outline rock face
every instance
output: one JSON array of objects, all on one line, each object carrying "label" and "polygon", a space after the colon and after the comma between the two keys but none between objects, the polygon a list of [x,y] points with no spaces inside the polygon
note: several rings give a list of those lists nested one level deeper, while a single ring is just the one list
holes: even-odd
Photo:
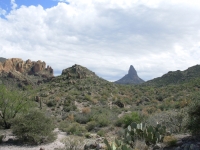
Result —
[{"label": "rock face", "polygon": [[117,81],[115,81],[115,83],[120,84],[140,84],[146,82],[140,78],[139,77],[137,74],[137,73],[134,67],[131,65],[129,69],[128,74],[124,76],[124,77]]},{"label": "rock face", "polygon": [[10,80],[10,78],[13,79],[11,82],[16,81],[20,87],[21,86],[28,85],[39,84],[43,82],[47,81],[53,77],[53,69],[49,66],[46,67],[46,63],[43,61],[37,60],[39,61],[32,61],[28,59],[27,61],[23,61],[22,59],[18,58],[12,58],[10,59],[0,59],[0,76],[1,80]]},{"label": "rock face", "polygon": [[3,62],[0,62],[0,73],[5,72],[9,73],[10,72],[17,71],[21,73],[22,74],[34,75],[38,73],[47,73],[51,76],[53,76],[53,69],[50,67],[48,65],[46,69],[46,64],[43,60],[43,62],[39,60],[37,62],[29,60],[25,61],[21,60],[23,59],[17,58],[10,58],[12,59],[7,59]]}]

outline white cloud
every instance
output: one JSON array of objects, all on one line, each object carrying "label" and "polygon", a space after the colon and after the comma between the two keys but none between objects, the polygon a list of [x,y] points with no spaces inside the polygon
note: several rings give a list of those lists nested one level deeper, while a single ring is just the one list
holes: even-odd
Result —
[{"label": "white cloud", "polygon": [[11,6],[12,10],[15,10],[17,8],[17,4],[16,4],[15,0],[11,0],[11,4],[12,8]]},{"label": "white cloud", "polygon": [[2,15],[3,17],[6,13],[6,10],[5,10],[0,7],[0,17]]},{"label": "white cloud", "polygon": [[61,2],[56,6],[46,9],[41,6],[32,6],[28,7],[24,6],[16,7],[15,1],[11,1],[13,4],[13,9],[10,13],[5,15],[6,19],[0,19],[0,56],[9,58],[12,57],[19,57],[24,59],[43,60],[52,66],[57,72],[76,63],[85,66],[94,71],[100,76],[109,80],[117,80],[127,73],[130,65],[134,65],[140,77],[147,80],[157,77],[171,70],[182,70],[199,63],[199,58],[196,56],[200,56],[199,48],[200,34],[199,26],[200,22],[199,16],[200,12],[200,5],[195,0],[191,1],[169,1],[153,0],[149,1],[145,0],[123,0],[119,1],[115,0],[89,0],[85,1],[79,0],[68,0],[69,4]]}]

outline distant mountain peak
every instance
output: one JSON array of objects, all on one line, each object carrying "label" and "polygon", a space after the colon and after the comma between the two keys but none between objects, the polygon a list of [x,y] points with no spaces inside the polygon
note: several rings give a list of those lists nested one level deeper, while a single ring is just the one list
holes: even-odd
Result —
[{"label": "distant mountain peak", "polygon": [[140,84],[144,82],[145,81],[141,79],[137,74],[137,72],[133,66],[134,65],[130,65],[130,67],[127,75],[124,76],[124,77],[117,81],[115,81],[115,83],[120,84]]},{"label": "distant mountain peak", "polygon": [[128,72],[129,77],[130,76],[135,76],[136,75],[137,77],[137,73],[135,69],[131,64]]}]

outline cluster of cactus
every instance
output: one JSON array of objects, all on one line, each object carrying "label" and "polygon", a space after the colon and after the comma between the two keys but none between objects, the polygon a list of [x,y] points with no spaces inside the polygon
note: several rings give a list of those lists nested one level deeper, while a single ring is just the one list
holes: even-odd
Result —
[{"label": "cluster of cactus", "polygon": [[109,144],[109,142],[105,139],[104,140],[105,145],[106,143],[107,149],[108,150],[131,150],[130,146],[129,146],[125,143],[119,140],[115,139],[115,142],[111,143],[113,144]]},{"label": "cluster of cactus", "polygon": [[153,145],[159,142],[162,142],[165,134],[166,134],[166,127],[159,124],[158,123],[155,127],[151,126],[148,126],[144,123],[137,124],[135,123],[131,123],[131,125],[129,125],[125,131],[124,141],[132,147],[133,147],[134,143],[134,142],[136,139],[140,139],[145,140],[146,144],[149,145]]}]

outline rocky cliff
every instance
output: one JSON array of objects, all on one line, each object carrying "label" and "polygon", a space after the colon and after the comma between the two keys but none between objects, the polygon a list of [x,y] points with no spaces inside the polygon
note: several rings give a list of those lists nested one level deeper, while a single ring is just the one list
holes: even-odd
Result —
[{"label": "rocky cliff", "polygon": [[3,61],[0,61],[0,76],[1,80],[10,80],[10,79],[14,80],[19,83],[17,84],[20,86],[28,85],[30,84],[32,85],[41,83],[46,81],[52,78],[53,76],[53,69],[49,66],[46,67],[46,63],[43,61],[37,60],[39,61],[32,61],[28,59],[29,60],[23,61],[22,59],[18,58],[12,58],[10,59],[0,59]]},{"label": "rocky cliff", "polygon": [[53,69],[50,67],[48,65],[46,69],[46,64],[43,60],[43,62],[39,60],[37,62],[29,60],[29,59],[26,61],[21,60],[23,59],[17,58],[10,58],[12,59],[7,59],[3,62],[0,62],[0,73],[5,72],[9,73],[10,72],[17,71],[22,74],[34,75],[35,74],[44,72],[43,73],[47,72],[45,73],[47,73],[51,76],[53,76]]},{"label": "rocky cliff", "polygon": [[120,84],[138,84],[145,83],[143,82],[145,81],[140,78],[139,77],[137,74],[137,73],[134,67],[131,65],[129,69],[128,74],[124,76],[124,77],[117,81],[115,81],[115,83]]}]

